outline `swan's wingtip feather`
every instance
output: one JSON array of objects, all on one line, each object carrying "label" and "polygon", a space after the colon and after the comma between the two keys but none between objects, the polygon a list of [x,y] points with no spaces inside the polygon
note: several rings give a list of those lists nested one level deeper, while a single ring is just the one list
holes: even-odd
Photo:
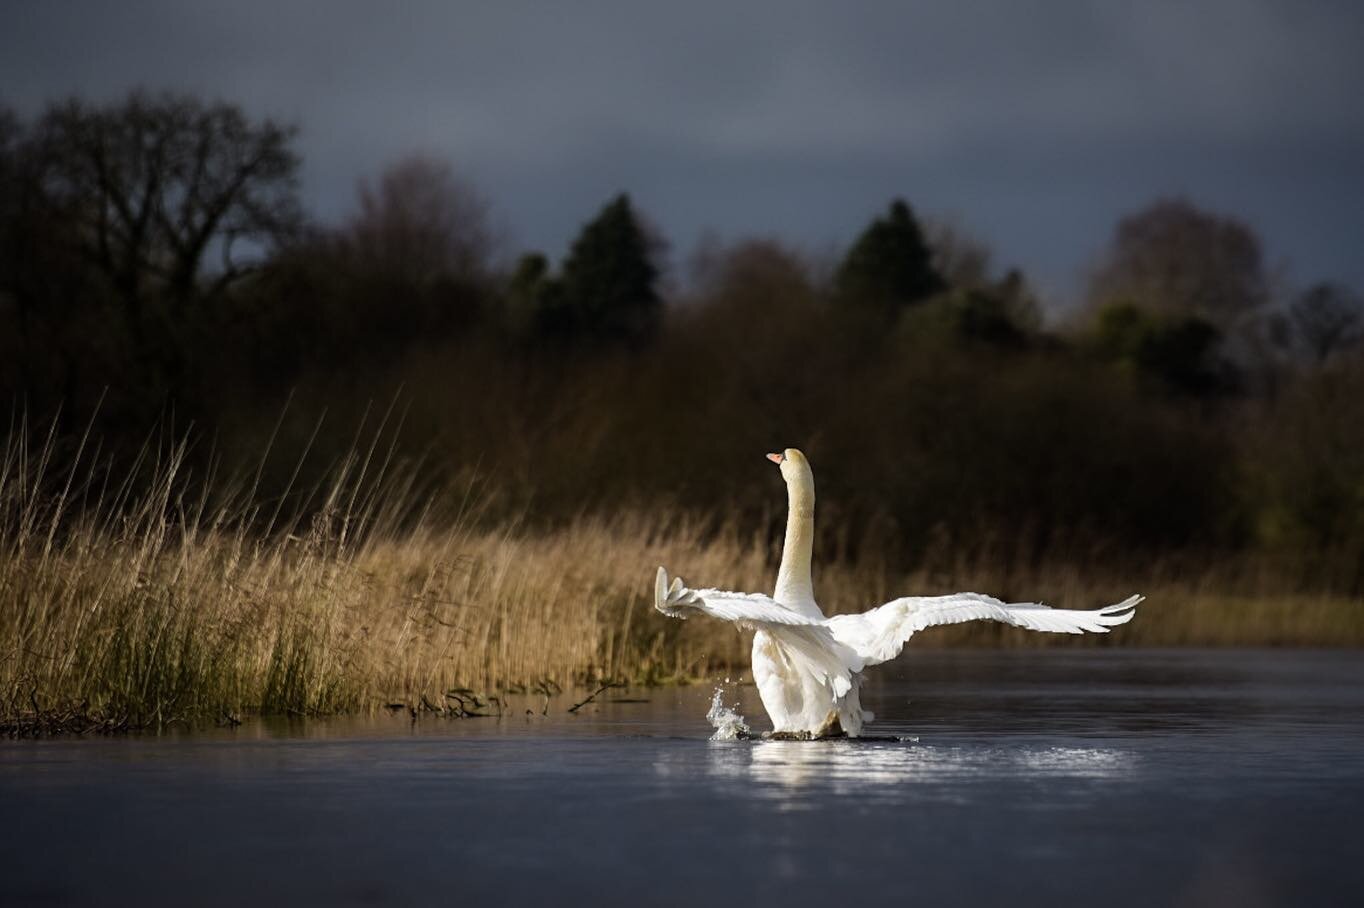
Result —
[{"label": "swan's wingtip feather", "polygon": [[1135,594],[1120,602],[1100,609],[1100,620],[1106,628],[1125,624],[1132,620],[1135,614],[1135,608],[1146,598],[1140,594]]},{"label": "swan's wingtip feather", "polygon": [[666,596],[668,579],[668,574],[663,566],[659,566],[656,576],[655,589],[655,607],[661,610],[666,600]]},{"label": "swan's wingtip feather", "polygon": [[1135,594],[1119,602],[1103,607],[1100,611],[1106,615],[1114,614],[1130,610],[1134,608],[1146,599],[1142,594]]}]

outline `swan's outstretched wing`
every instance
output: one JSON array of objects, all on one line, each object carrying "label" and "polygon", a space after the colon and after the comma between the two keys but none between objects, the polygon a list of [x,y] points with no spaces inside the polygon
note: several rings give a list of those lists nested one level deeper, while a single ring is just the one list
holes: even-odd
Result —
[{"label": "swan's outstretched wing", "polygon": [[660,566],[656,579],[655,608],[667,616],[684,619],[694,614],[704,614],[724,620],[752,625],[764,624],[810,626],[819,625],[823,622],[790,610],[766,595],[706,589],[693,590],[686,587],[680,578],[673,578],[670,585],[666,570]]},{"label": "swan's outstretched wing", "polygon": [[1127,623],[1134,615],[1133,609],[1144,597],[1135,595],[1119,603],[1094,610],[1054,609],[1038,603],[1005,603],[992,597],[974,593],[960,593],[941,597],[909,597],[897,599],[863,614],[834,616],[827,621],[836,638],[856,650],[870,665],[894,659],[912,634],[928,627],[974,620],[992,620],[1032,630],[1076,634],[1087,632],[1106,633],[1110,627]]}]

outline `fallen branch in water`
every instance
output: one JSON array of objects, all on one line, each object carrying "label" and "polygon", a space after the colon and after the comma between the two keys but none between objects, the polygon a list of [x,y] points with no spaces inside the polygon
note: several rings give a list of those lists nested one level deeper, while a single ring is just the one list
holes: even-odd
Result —
[{"label": "fallen branch in water", "polygon": [[12,714],[0,722],[0,737],[21,738],[55,736],[64,734],[85,735],[91,733],[110,735],[139,730],[145,727],[142,723],[133,721],[128,714],[116,716],[87,712],[84,704],[78,707],[58,708],[41,708],[29,713]]},{"label": "fallen branch in water", "polygon": [[582,701],[572,706],[568,709],[569,714],[575,713],[582,707],[593,701],[600,694],[609,689],[620,687],[624,687],[626,685],[616,682],[608,682],[604,684]]},{"label": "fallen branch in water", "polygon": [[[451,707],[447,707],[447,714],[453,715],[458,718],[482,718],[493,717],[489,713],[475,711],[485,708],[488,704],[469,688],[454,688],[445,694],[446,700],[453,700],[456,705]],[[498,716],[502,715],[500,701]],[[488,702],[496,701],[496,697],[491,697]],[[471,703],[473,708],[469,708]]]}]

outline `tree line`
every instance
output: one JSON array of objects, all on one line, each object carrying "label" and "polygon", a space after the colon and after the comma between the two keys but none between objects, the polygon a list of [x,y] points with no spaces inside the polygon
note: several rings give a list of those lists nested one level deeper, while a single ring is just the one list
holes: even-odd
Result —
[{"label": "tree line", "polygon": [[1302,586],[1359,591],[1364,581],[1363,303],[1357,291],[1328,281],[1285,287],[1249,224],[1181,198],[1161,199],[1120,219],[1078,312],[1056,319],[1019,269],[998,269],[988,249],[960,228],[919,217],[906,199],[892,199],[833,262],[817,261],[772,238],[702,249],[681,289],[664,289],[666,243],[623,192],[590,216],[559,263],[536,251],[512,256],[490,227],[489,203],[441,160],[411,156],[359,185],[352,215],[339,224],[318,224],[300,201],[296,128],[193,97],[137,93],[112,104],[64,100],[27,119],[0,110],[0,389],[14,412],[52,420],[73,445],[87,423],[111,450],[135,450],[158,424],[191,434],[204,469],[251,468],[268,446],[276,452],[260,471],[263,490],[279,494],[343,456],[366,431],[375,432],[429,484],[433,501],[462,501],[471,487],[488,512],[540,522],[623,505],[706,513],[759,528],[774,526],[774,491],[753,452],[801,445],[818,465],[825,542],[851,558],[878,558],[902,566],[965,551],[1006,558],[1249,558]]}]

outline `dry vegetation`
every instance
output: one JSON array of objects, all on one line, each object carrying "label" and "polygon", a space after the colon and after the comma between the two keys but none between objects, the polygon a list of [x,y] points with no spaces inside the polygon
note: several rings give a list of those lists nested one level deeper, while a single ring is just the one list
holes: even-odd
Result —
[{"label": "dry vegetation", "polygon": [[[0,460],[0,706],[11,731],[41,720],[83,729],[227,718],[243,711],[310,714],[373,708],[389,702],[446,704],[445,692],[623,680],[642,683],[681,681],[744,667],[747,639],[720,622],[675,622],[654,613],[649,597],[653,567],[661,563],[700,583],[761,590],[770,585],[779,540],[710,524],[632,511],[610,519],[585,517],[545,531],[475,520],[435,521],[409,478],[372,447],[346,458],[291,517],[248,493],[217,496],[185,478],[183,446],[156,455],[151,447],[119,484],[89,456],[56,471],[51,442],[36,449],[15,441]],[[1015,597],[1039,595],[1058,605],[1087,607],[1114,600],[1139,587],[1150,596],[1136,621],[1106,638],[1061,638],[981,625],[925,633],[919,645],[1361,645],[1364,636],[1358,603],[1330,597],[1273,596],[1263,582],[1208,574],[1194,583],[1154,566],[1141,577],[1102,576],[1074,561],[1016,571],[964,564],[903,575],[871,564],[833,563],[816,576],[822,597],[833,610],[861,609],[897,594],[977,588]]]}]

